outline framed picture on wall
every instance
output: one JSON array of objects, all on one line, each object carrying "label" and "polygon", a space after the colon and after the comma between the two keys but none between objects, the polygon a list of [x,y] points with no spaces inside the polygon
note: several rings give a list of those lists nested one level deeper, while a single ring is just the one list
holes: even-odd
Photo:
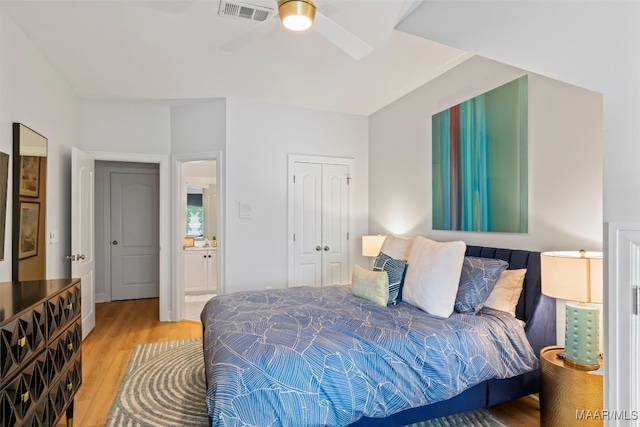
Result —
[{"label": "framed picture on wall", "polygon": [[40,157],[36,156],[21,156],[20,163],[20,196],[34,197],[38,197],[39,191],[40,165]]},{"label": "framed picture on wall", "polygon": [[0,151],[0,261],[4,260],[4,252],[6,213],[8,190],[9,160],[9,155]]},{"label": "framed picture on wall", "polygon": [[20,202],[19,232],[18,253],[18,258],[23,259],[37,255],[38,241],[39,210],[40,204],[37,202]]}]

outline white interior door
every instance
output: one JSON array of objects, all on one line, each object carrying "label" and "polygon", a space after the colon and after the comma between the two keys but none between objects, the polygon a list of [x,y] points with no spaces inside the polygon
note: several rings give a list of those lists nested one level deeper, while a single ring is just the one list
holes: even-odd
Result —
[{"label": "white interior door", "polygon": [[348,236],[349,228],[349,198],[348,191],[349,169],[347,165],[322,164],[322,243],[323,247],[322,262],[322,286],[346,284],[350,281]]},{"label": "white interior door", "polygon": [[157,298],[159,294],[159,178],[156,174],[111,173],[111,292],[112,300],[121,300],[147,298]]},{"label": "white interior door", "polygon": [[294,162],[293,196],[293,270],[293,286],[324,286],[350,283],[350,253],[349,236],[350,218],[349,181],[350,167],[345,164],[332,164],[308,162]]},{"label": "white interior door", "polygon": [[319,286],[322,282],[322,168],[320,164],[295,162],[294,205],[295,216],[294,225],[294,248],[295,254],[294,269],[294,286]]},{"label": "white interior door", "polygon": [[612,415],[608,420],[608,426],[640,426],[640,336],[639,304],[636,288],[640,287],[640,223],[612,223],[607,225],[609,234],[609,266],[608,283],[605,301],[608,311],[605,333],[605,342],[617,341],[616,351],[604,354],[605,370],[605,398],[604,407],[608,409]]},{"label": "white interior door", "polygon": [[72,277],[81,279],[82,319],[83,340],[95,326],[95,198],[94,194],[95,184],[95,164],[94,159],[85,153],[74,147],[72,151],[72,185],[71,198],[72,206],[71,213],[72,235],[71,241],[72,255]]}]

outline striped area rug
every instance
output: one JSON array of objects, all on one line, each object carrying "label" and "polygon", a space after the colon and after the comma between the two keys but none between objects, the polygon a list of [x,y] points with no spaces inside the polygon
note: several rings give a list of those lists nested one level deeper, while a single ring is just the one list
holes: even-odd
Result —
[{"label": "striped area rug", "polygon": [[[106,425],[108,427],[208,427],[208,420],[205,404],[205,378],[201,338],[179,341],[139,345],[135,348]],[[509,427],[509,425],[486,410],[482,409],[414,424],[407,427],[442,427],[465,426]]]}]

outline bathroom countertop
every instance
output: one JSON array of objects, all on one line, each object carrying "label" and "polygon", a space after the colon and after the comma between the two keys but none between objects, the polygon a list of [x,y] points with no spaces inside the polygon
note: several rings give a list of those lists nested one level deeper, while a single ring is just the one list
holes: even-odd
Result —
[{"label": "bathroom countertop", "polygon": [[193,247],[183,248],[183,250],[188,251],[207,250],[217,250],[217,246],[195,246]]}]

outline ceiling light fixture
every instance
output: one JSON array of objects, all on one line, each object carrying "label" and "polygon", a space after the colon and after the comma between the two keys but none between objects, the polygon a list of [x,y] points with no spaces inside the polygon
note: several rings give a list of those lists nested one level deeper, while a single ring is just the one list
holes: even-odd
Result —
[{"label": "ceiling light fixture", "polygon": [[303,31],[309,29],[315,18],[316,7],[311,0],[278,0],[278,7],[279,15],[284,26],[288,29],[294,31]]}]

